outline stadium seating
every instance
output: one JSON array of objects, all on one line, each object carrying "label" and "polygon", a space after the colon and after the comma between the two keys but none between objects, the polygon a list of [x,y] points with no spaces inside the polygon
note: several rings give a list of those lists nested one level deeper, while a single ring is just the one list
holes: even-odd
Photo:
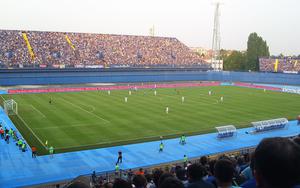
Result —
[{"label": "stadium seating", "polygon": [[288,123],[288,120],[285,118],[280,118],[278,119],[268,120],[264,121],[252,122],[251,124],[253,125],[255,133],[256,132],[262,132],[271,130],[280,129],[286,127]]},{"label": "stadium seating", "polygon": [[200,57],[199,55],[193,52],[185,45],[175,38],[163,37],[139,36],[101,34],[75,33],[49,32],[21,31],[0,30],[0,67],[5,68],[12,68],[35,67],[44,68],[48,67],[55,68],[63,68],[70,67],[81,68],[85,67],[92,68],[115,67],[190,67],[208,65]]},{"label": "stadium seating", "polygon": [[269,58],[260,58],[259,61],[259,65],[260,71],[267,72],[280,72],[295,73],[299,73],[300,71],[300,59],[285,58],[281,59]]}]

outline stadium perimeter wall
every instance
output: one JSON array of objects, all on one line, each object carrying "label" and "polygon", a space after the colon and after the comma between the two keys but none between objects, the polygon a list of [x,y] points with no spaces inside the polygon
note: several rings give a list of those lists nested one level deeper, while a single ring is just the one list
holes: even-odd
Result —
[{"label": "stadium perimeter wall", "polygon": [[15,85],[36,85],[59,84],[69,84],[92,83],[100,82],[104,83],[121,82],[158,82],[181,81],[192,81],[196,80],[207,81],[240,82],[260,83],[277,84],[300,85],[300,74],[269,73],[257,72],[229,72],[225,71],[221,72],[209,72],[191,69],[67,69],[63,70],[51,69],[50,70],[44,69],[23,70],[17,69],[15,70],[0,70],[0,85],[4,86]]}]

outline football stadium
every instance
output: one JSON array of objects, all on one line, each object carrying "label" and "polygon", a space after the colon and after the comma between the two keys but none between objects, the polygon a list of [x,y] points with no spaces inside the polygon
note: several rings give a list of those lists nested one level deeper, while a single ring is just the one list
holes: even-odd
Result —
[{"label": "football stadium", "polygon": [[0,29],[0,164],[0,187],[6,188],[15,187],[55,188],[59,187],[140,188],[225,188],[230,187],[295,188],[300,186],[300,64],[300,56],[271,56],[266,41],[255,33],[249,34],[246,52],[220,49],[220,3],[215,3],[214,10],[213,47],[206,51],[192,48],[176,37],[154,35],[154,25],[149,35],[105,34],[90,32],[77,32],[45,31],[14,29]]}]

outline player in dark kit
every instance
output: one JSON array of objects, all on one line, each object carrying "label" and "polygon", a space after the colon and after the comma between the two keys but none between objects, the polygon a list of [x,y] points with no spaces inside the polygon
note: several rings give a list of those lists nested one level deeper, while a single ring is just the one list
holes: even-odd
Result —
[{"label": "player in dark kit", "polygon": [[298,115],[297,121],[298,119],[297,124],[298,125],[300,125],[300,115]]},{"label": "player in dark kit", "polygon": [[118,155],[117,164],[120,163],[122,163],[122,152],[120,151],[119,150]]},{"label": "player in dark kit", "polygon": [[52,104],[52,98],[49,99],[49,104]]}]

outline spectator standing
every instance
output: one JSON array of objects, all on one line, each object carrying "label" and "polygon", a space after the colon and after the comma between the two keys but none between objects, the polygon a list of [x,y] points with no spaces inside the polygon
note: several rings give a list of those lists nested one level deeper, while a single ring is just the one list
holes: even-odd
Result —
[{"label": "spectator standing", "polygon": [[132,188],[132,185],[128,182],[122,179],[118,178],[117,177],[114,181],[113,188]]},{"label": "spectator standing", "polygon": [[159,146],[159,152],[163,152],[164,146],[163,142],[161,142]]},{"label": "spectator standing", "polygon": [[115,172],[118,173],[119,173],[120,168],[118,163],[116,163],[115,166]]},{"label": "spectator standing", "polygon": [[117,163],[122,163],[122,151],[120,151],[119,150],[118,155]]},{"label": "spectator standing", "polygon": [[217,161],[214,168],[214,173],[215,175],[218,188],[238,188],[237,186],[233,186],[232,184],[235,172],[235,169],[233,164],[230,160],[226,159],[221,159]]},{"label": "spectator standing", "polygon": [[132,181],[133,185],[134,183],[135,188],[145,188],[147,184],[147,183],[146,179],[144,175],[135,175]]},{"label": "spectator standing", "polygon": [[184,184],[178,179],[174,177],[169,177],[165,179],[158,188],[184,188]]},{"label": "spectator standing", "polygon": [[135,174],[138,175],[144,175],[145,173],[144,174],[144,169],[143,168],[139,168],[138,172],[137,170]]},{"label": "spectator standing", "polygon": [[206,171],[204,167],[202,165],[195,163],[196,164],[192,164],[187,168],[188,184],[185,186],[188,188],[213,188],[215,187],[211,184],[207,182],[203,181],[203,177],[206,175]]},{"label": "spectator standing", "polygon": [[170,172],[166,172],[162,174],[159,179],[158,183],[158,187],[162,186],[161,185],[165,180],[166,179],[170,177],[173,178],[174,177],[173,174],[169,173]]},{"label": "spectator standing", "polygon": [[9,141],[10,137],[8,133],[6,133],[5,140],[8,145],[9,143]]},{"label": "spectator standing", "polygon": [[187,181],[186,174],[186,170],[180,166],[177,166],[179,167],[175,169],[175,172],[176,176],[184,185],[188,183]]},{"label": "spectator standing", "polygon": [[91,176],[91,180],[90,181],[93,186],[95,186],[97,183],[97,178],[96,173],[94,170]]},{"label": "spectator standing", "polygon": [[185,167],[187,166],[188,158],[185,154],[183,157],[184,168]]},{"label": "spectator standing", "polygon": [[4,139],[4,129],[1,127],[0,129],[1,139]]},{"label": "spectator standing", "polygon": [[52,146],[50,146],[49,149],[49,153],[51,158],[53,158],[54,151],[54,147]]},{"label": "spectator standing", "polygon": [[186,143],[186,137],[183,133],[183,135],[181,135],[180,140],[180,142],[179,142],[181,145],[185,145]]},{"label": "spectator standing", "polygon": [[261,141],[255,150],[254,155],[254,176],[256,180],[257,186],[261,188],[291,188],[295,186],[300,184],[300,148],[298,144],[287,138],[276,137],[274,138],[267,138]]},{"label": "spectator standing", "polygon": [[27,143],[23,142],[22,147],[22,152],[25,152],[26,150],[27,145],[25,144]]},{"label": "spectator standing", "polygon": [[160,178],[163,173],[164,172],[160,169],[155,169],[153,172],[153,178],[154,186],[150,187],[151,188],[157,188],[158,187],[158,183]]},{"label": "spectator standing", "polygon": [[36,158],[37,152],[37,148],[34,146],[31,147],[32,153],[32,158]]},{"label": "spectator standing", "polygon": [[20,138],[17,143],[18,146],[20,150],[21,150],[21,149],[23,142],[21,138]]}]

